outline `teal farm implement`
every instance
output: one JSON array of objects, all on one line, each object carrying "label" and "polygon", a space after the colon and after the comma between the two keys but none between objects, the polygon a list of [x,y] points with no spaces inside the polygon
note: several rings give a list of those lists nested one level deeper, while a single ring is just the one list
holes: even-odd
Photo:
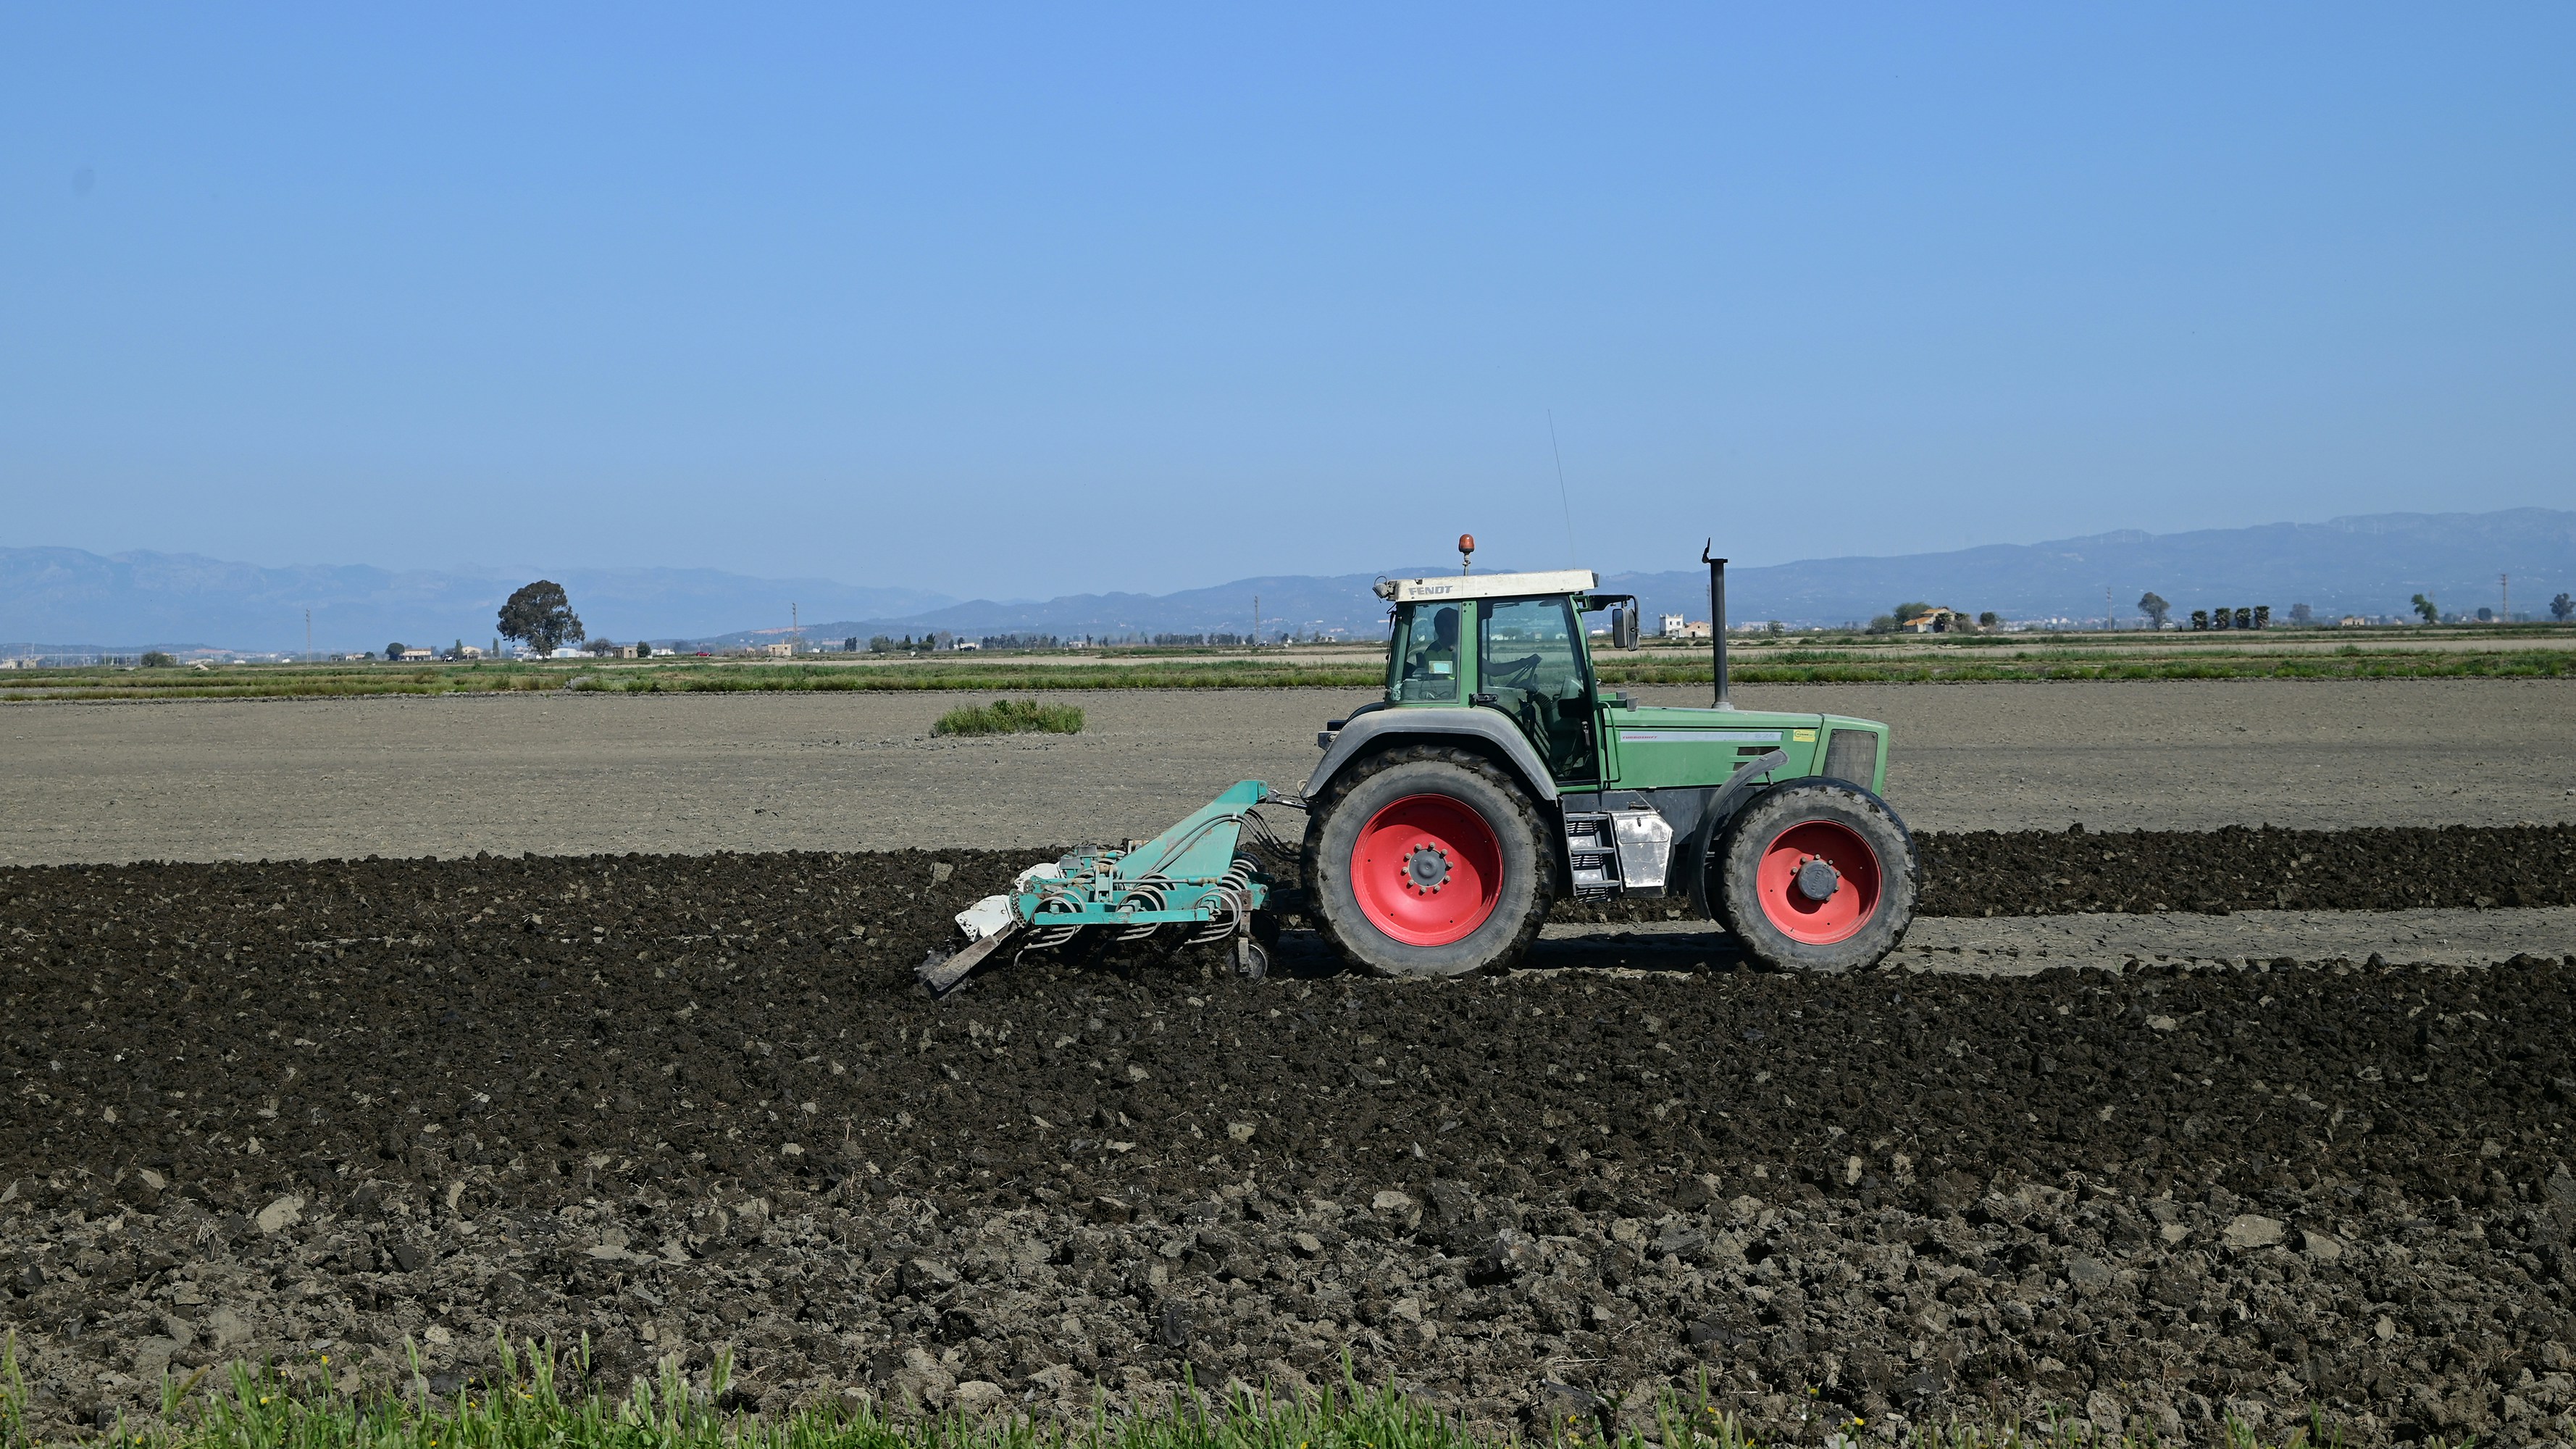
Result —
[{"label": "teal farm implement", "polygon": [[950,991],[1007,945],[1016,953],[1062,946],[1089,930],[1132,940],[1167,932],[1230,947],[1242,974],[1265,972],[1276,885],[1254,851],[1282,861],[1291,853],[1254,808],[1268,802],[1307,813],[1299,858],[1308,917],[1354,967],[1391,976],[1448,976],[1507,966],[1526,951],[1556,898],[1673,897],[1725,928],[1752,959],[1780,967],[1842,971],[1875,963],[1897,944],[1912,919],[1919,869],[1911,834],[1883,799],[1888,729],[1878,722],[1826,714],[1738,710],[1727,697],[1723,559],[1709,562],[1716,696],[1708,707],[1645,706],[1598,684],[1585,616],[1606,613],[1610,648],[1638,647],[1637,600],[1598,591],[1597,575],[1581,570],[1385,579],[1376,588],[1391,606],[1384,695],[1321,732],[1322,761],[1295,797],[1246,780],[1151,841],[1072,854],[1021,873],[1010,892],[986,898],[957,918],[968,944],[922,963],[918,975],[935,994]]},{"label": "teal farm implement", "polygon": [[1266,840],[1266,824],[1250,812],[1270,795],[1260,781],[1243,781],[1151,841],[1072,854],[1021,872],[1010,893],[987,898],[957,918],[972,943],[954,954],[924,962],[919,976],[936,993],[946,993],[1003,943],[1017,939],[1021,951],[1064,946],[1085,929],[1110,929],[1124,939],[1141,939],[1170,927],[1203,944],[1232,943],[1239,969],[1255,977],[1266,971],[1266,955],[1251,933],[1268,904],[1272,882],[1240,848],[1247,826]]}]

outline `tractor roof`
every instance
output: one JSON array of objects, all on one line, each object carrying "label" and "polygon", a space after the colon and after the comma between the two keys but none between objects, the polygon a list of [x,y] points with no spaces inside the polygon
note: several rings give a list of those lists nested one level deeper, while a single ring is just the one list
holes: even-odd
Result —
[{"label": "tractor roof", "polygon": [[1587,593],[1597,586],[1597,574],[1589,569],[1534,572],[1444,575],[1399,579],[1380,579],[1373,587],[1380,597],[1395,602]]}]

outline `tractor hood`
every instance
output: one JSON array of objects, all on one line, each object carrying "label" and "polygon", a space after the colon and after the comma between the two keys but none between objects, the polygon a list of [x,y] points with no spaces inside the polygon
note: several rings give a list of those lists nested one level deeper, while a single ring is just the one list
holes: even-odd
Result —
[{"label": "tractor hood", "polygon": [[1826,717],[1810,713],[1784,713],[1738,709],[1722,710],[1705,707],[1647,706],[1609,711],[1614,727],[1639,729],[1740,730],[1778,731],[1788,729],[1813,729],[1821,727]]},{"label": "tractor hood", "polygon": [[[1834,773],[1876,791],[1883,777],[1885,726],[1875,722],[1821,714],[1656,706],[1609,709],[1606,714],[1609,772],[1619,788],[1644,789],[1698,786],[1725,780],[1738,765],[1778,749],[1788,757],[1771,778],[1782,779],[1824,773],[1828,752],[1833,753]],[[1830,743],[1837,734],[1849,736],[1838,752]]]}]

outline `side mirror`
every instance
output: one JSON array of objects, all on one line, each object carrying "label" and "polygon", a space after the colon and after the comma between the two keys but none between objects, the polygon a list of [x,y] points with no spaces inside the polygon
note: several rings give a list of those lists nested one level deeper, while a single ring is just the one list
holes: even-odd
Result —
[{"label": "side mirror", "polygon": [[1610,630],[1613,647],[1623,650],[1632,650],[1639,647],[1640,615],[1633,605],[1622,605],[1613,607]]}]

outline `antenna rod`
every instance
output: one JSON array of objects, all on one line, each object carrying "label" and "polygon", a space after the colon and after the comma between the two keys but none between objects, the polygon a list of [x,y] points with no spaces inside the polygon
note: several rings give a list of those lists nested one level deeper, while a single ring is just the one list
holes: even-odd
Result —
[{"label": "antenna rod", "polygon": [[1560,499],[1564,514],[1568,543],[1568,568],[1581,567],[1575,543],[1570,506],[1570,499],[1563,474],[1561,454],[1553,421],[1552,408],[1547,412],[1551,441],[1551,449],[1560,488]]},{"label": "antenna rod", "polygon": [[1726,640],[1727,626],[1724,572],[1727,559],[1711,556],[1712,538],[1704,546],[1702,558],[1710,567],[1711,624],[1714,666],[1714,708],[1730,711],[1735,708],[1729,699],[1729,675]]}]

